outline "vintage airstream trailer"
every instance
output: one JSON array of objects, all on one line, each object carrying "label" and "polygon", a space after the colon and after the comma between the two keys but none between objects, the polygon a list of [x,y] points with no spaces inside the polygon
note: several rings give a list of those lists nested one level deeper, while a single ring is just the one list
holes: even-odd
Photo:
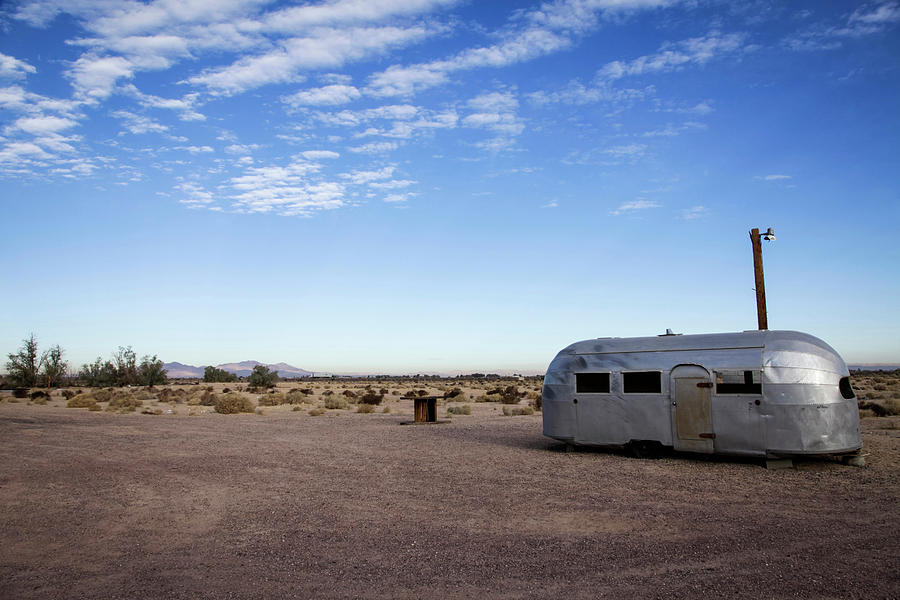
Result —
[{"label": "vintage airstream trailer", "polygon": [[572,445],[613,446],[659,444],[682,451],[775,457],[795,455],[853,453],[862,447],[857,402],[849,381],[849,370],[840,356],[822,340],[801,332],[765,330],[715,334],[593,339],[572,344],[558,353],[547,370],[542,391],[543,434]]}]

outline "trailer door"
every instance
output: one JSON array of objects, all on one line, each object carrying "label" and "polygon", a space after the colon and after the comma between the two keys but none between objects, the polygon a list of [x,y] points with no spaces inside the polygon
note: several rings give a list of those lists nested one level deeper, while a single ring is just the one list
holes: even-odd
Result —
[{"label": "trailer door", "polygon": [[711,410],[711,401],[712,381],[708,371],[704,368],[696,365],[682,365],[673,369],[671,390],[672,408],[673,444],[676,450],[711,453],[714,451],[714,437]]}]

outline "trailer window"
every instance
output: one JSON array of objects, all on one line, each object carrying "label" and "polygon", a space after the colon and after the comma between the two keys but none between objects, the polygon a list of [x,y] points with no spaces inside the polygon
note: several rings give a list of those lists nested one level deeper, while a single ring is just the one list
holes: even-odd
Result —
[{"label": "trailer window", "polygon": [[839,388],[843,398],[847,399],[851,399],[855,397],[855,394],[852,388],[849,377],[844,377],[839,380]]},{"label": "trailer window", "polygon": [[716,394],[740,394],[757,395],[761,394],[761,373],[757,370],[724,370],[715,372],[716,378]]},{"label": "trailer window", "polygon": [[622,372],[624,393],[661,393],[661,372],[657,371],[649,371],[645,372]]},{"label": "trailer window", "polygon": [[610,393],[610,373],[576,373],[576,393]]}]

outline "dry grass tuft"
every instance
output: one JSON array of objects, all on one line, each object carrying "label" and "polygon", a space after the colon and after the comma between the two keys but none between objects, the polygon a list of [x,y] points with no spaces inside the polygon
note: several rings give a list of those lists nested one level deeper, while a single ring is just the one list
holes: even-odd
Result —
[{"label": "dry grass tuft", "polygon": [[503,406],[503,416],[514,416],[533,415],[534,411],[531,407],[527,406],[521,407],[517,407]]},{"label": "dry grass tuft", "polygon": [[256,408],[250,398],[238,392],[231,392],[218,397],[215,402],[215,411],[222,414],[253,413]]},{"label": "dry grass tuft", "polygon": [[340,397],[327,397],[324,402],[324,407],[327,409],[346,409],[348,405],[347,401]]},{"label": "dry grass tuft", "polygon": [[308,413],[309,415],[314,417],[319,416],[326,414],[326,410],[322,408],[319,407],[311,409]]},{"label": "dry grass tuft", "polygon": [[357,406],[357,413],[368,414],[375,412],[375,405],[362,403]]},{"label": "dry grass tuft", "polygon": [[88,393],[82,393],[70,398],[67,402],[67,407],[72,408],[91,408],[97,405],[98,407],[96,398],[92,395]]},{"label": "dry grass tuft", "polygon": [[447,415],[471,415],[471,406],[467,404],[460,406],[451,406],[447,408]]},{"label": "dry grass tuft", "polygon": [[285,403],[286,399],[284,394],[280,392],[271,392],[273,393],[264,394],[259,397],[258,402],[259,406],[278,406]]}]

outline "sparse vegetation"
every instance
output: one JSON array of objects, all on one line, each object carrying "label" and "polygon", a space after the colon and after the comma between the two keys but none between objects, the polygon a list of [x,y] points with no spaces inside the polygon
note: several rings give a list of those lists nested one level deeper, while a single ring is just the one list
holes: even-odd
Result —
[{"label": "sparse vegetation", "polygon": [[467,404],[460,406],[449,406],[447,409],[447,415],[471,415],[471,406]]},{"label": "sparse vegetation", "polygon": [[314,417],[319,416],[326,414],[326,412],[323,408],[318,407],[311,409],[308,413],[309,415]]},{"label": "sparse vegetation", "polygon": [[90,408],[98,405],[97,400],[92,394],[86,393],[81,393],[68,400],[66,406],[69,408]]},{"label": "sparse vegetation", "polygon": [[361,413],[365,414],[374,413],[375,411],[375,404],[370,404],[360,403],[357,408],[357,413]]},{"label": "sparse vegetation", "polygon": [[534,410],[529,406],[517,407],[506,406],[502,406],[503,416],[513,416],[534,415]]},{"label": "sparse vegetation", "polygon": [[215,403],[215,411],[222,414],[253,413],[256,408],[250,398],[239,392],[231,392],[217,397]]},{"label": "sparse vegetation", "polygon": [[235,374],[213,366],[207,366],[204,370],[204,374],[203,381],[212,383],[217,382],[229,383],[238,381],[238,376]]},{"label": "sparse vegetation", "polygon": [[273,388],[277,384],[278,378],[278,371],[270,371],[269,368],[264,365],[255,365],[248,379],[248,384],[250,388],[265,389]]},{"label": "sparse vegetation", "polygon": [[383,394],[377,394],[371,391],[369,391],[359,398],[359,403],[367,405],[380,405],[383,399]]},{"label": "sparse vegetation", "polygon": [[324,407],[327,409],[346,409],[348,405],[347,401],[343,398],[339,397],[327,397],[324,402]]}]

